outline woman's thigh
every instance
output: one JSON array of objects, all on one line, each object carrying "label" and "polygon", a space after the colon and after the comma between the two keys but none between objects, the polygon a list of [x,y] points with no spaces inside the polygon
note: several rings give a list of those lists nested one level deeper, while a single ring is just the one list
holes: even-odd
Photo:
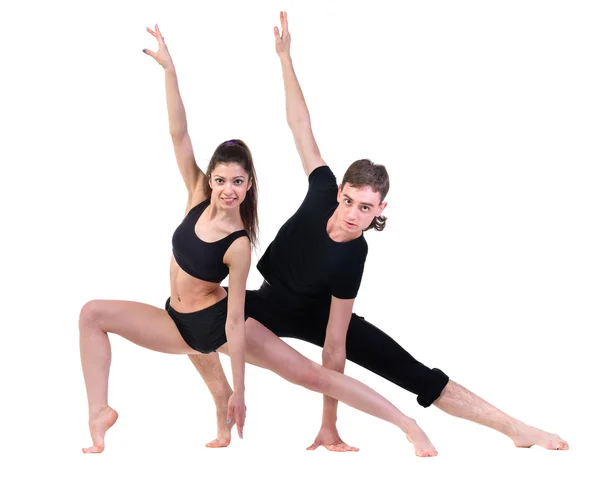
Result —
[{"label": "woman's thigh", "polygon": [[83,335],[87,328],[94,325],[99,327],[105,332],[117,334],[142,347],[160,352],[174,354],[198,354],[200,353],[187,345],[171,318],[165,310],[143,303],[119,300],[94,300],[85,304],[81,311],[80,320],[80,328]]}]

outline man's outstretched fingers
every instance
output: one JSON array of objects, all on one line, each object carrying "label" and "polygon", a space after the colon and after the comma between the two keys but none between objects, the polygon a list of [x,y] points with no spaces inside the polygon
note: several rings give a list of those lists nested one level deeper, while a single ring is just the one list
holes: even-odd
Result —
[{"label": "man's outstretched fingers", "polygon": [[281,12],[280,16],[281,18],[282,29],[284,34],[287,34],[288,32],[287,12]]}]

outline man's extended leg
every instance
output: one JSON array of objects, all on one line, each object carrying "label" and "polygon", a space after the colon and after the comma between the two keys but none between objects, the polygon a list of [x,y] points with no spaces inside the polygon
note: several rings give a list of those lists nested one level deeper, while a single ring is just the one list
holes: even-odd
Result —
[{"label": "man's extended leg", "polygon": [[[417,395],[417,400],[424,408],[433,404],[443,411],[454,416],[472,421],[496,430],[511,438],[517,447],[527,447],[537,445],[550,449],[567,450],[568,443],[556,435],[537,429],[509,416],[462,386],[450,380],[447,375],[437,368],[431,369],[418,361],[388,335],[361,317],[354,314],[350,322],[346,342],[346,355],[347,359]],[[287,321],[285,331],[287,336],[307,341],[322,347],[324,343],[326,328],[326,315],[317,315],[309,321]]]},{"label": "man's extended leg", "polygon": [[472,421],[496,430],[511,438],[517,447],[529,447],[536,445],[549,449],[565,450],[569,449],[568,443],[555,434],[551,434],[528,425],[516,419],[509,416],[454,381],[449,381],[439,397],[433,404],[443,411],[454,416]]}]

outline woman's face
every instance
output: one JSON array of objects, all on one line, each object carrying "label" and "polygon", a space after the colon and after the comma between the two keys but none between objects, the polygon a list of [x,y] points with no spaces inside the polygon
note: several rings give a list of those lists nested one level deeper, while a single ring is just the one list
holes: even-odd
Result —
[{"label": "woman's face", "polygon": [[244,201],[247,192],[252,186],[249,175],[246,171],[240,164],[231,162],[232,163],[220,163],[216,165],[211,174],[210,180],[210,185],[212,190],[211,203],[228,209],[238,207]]}]

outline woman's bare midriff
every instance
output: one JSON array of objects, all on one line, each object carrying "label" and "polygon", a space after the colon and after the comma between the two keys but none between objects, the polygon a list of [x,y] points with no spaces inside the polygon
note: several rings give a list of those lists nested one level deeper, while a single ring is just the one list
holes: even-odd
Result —
[{"label": "woman's bare midriff", "polygon": [[223,287],[218,283],[209,282],[195,278],[183,271],[172,256],[170,267],[170,273],[171,293],[170,304],[172,308],[181,313],[190,313],[205,309],[225,298],[227,294]]}]

